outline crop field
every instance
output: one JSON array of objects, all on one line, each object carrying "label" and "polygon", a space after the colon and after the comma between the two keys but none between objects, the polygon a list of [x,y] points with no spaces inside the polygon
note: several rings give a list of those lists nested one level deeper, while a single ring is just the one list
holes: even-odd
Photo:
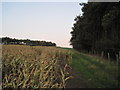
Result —
[{"label": "crop field", "polygon": [[69,66],[70,64],[72,59],[72,55],[70,51],[64,49],[53,47],[34,46],[18,45],[3,45],[2,48],[2,84],[2,88],[9,88],[7,87],[16,88],[65,88],[67,80],[70,79],[71,75],[68,73],[67,68],[71,66]]},{"label": "crop field", "polygon": [[91,55],[79,52],[73,49],[65,48],[50,47],[40,46],[36,46],[16,45],[3,45],[2,48],[2,88],[10,88],[8,87],[15,88],[118,88],[119,86],[119,73],[120,73],[118,69],[119,67],[116,62],[111,62],[110,64],[109,60],[105,60],[96,56]]}]

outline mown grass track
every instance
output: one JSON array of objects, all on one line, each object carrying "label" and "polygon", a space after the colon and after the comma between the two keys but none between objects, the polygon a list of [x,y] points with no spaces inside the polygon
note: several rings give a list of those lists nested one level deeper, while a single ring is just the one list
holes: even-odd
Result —
[{"label": "mown grass track", "polygon": [[73,52],[72,59],[72,63],[71,65],[72,69],[71,73],[75,73],[71,75],[75,76],[74,77],[72,80],[68,80],[73,83],[71,84],[70,82],[70,86],[82,88],[117,88],[119,87],[118,83],[119,85],[118,77],[119,79],[118,69],[118,65],[117,67],[116,63],[110,63],[109,61],[101,59],[102,58],[91,56],[93,55],[84,54],[76,51],[72,49],[67,49]]}]

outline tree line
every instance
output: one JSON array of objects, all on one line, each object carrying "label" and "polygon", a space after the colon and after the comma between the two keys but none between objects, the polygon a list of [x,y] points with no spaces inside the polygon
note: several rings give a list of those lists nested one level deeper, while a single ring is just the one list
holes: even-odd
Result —
[{"label": "tree line", "polygon": [[2,44],[11,44],[24,45],[37,46],[56,46],[56,44],[51,42],[41,41],[36,40],[24,39],[15,39],[14,37],[14,39],[7,37],[3,37],[1,38],[2,40]]},{"label": "tree line", "polygon": [[74,19],[75,21],[74,25],[73,25],[71,33],[72,37],[70,40],[71,44],[72,45],[74,49],[81,51],[90,52],[100,54],[102,53],[104,57],[106,57],[108,53],[114,59],[119,52],[120,50],[120,2],[89,2],[87,3],[80,3],[81,7],[82,5],[82,10],[83,14],[81,15],[79,15]]}]

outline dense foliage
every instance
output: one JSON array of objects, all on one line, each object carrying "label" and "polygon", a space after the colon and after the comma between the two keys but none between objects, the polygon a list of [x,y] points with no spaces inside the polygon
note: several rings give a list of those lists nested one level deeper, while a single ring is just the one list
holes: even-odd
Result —
[{"label": "dense foliage", "polygon": [[14,37],[14,39],[7,37],[3,37],[2,39],[2,43],[5,44],[22,44],[34,46],[56,46],[56,44],[51,42],[41,41],[37,41],[26,39],[15,39]]},{"label": "dense foliage", "polygon": [[72,45],[74,49],[76,49],[80,51],[95,52],[99,53],[104,52],[105,57],[109,52],[112,57],[114,57],[120,50],[120,25],[120,2],[112,3],[114,2],[89,2],[87,3],[83,3],[79,5],[83,6],[82,9],[83,14],[78,16],[74,19],[75,21],[73,28],[72,26],[73,31],[71,32],[72,36],[71,41],[70,39],[71,45]]}]

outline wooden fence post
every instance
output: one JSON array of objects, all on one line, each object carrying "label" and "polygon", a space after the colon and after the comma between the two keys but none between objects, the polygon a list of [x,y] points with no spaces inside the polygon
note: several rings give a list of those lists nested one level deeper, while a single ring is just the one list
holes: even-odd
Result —
[{"label": "wooden fence post", "polygon": [[120,58],[120,52],[119,50],[118,59],[118,64],[119,66]]},{"label": "wooden fence post", "polygon": [[102,59],[104,55],[104,51],[102,51],[101,56]]},{"label": "wooden fence post", "polygon": [[120,60],[120,52],[119,50],[119,55],[118,59]]},{"label": "wooden fence post", "polygon": [[116,60],[118,66],[118,64],[119,58],[117,53],[116,55]]},{"label": "wooden fence post", "polygon": [[108,52],[108,59],[110,62],[110,54]]}]

